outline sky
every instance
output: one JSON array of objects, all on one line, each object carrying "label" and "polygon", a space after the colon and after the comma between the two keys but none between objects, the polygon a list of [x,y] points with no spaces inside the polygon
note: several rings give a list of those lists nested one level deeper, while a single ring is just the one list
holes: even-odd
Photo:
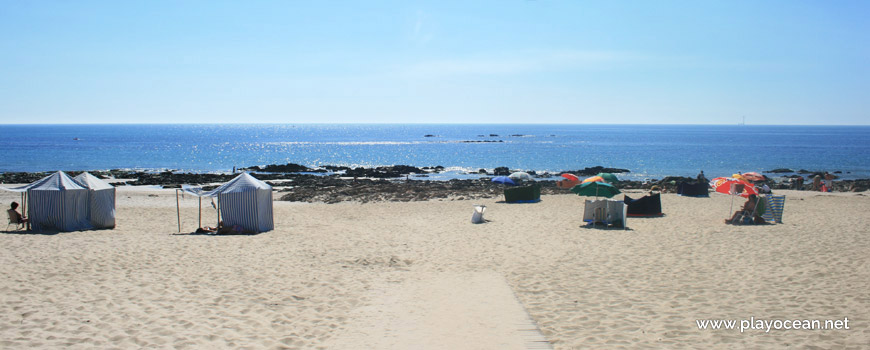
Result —
[{"label": "sky", "polygon": [[749,124],[870,125],[870,1],[574,1],[527,0],[469,1],[192,1],[0,1],[0,123],[487,123],[736,124],[744,119]]}]

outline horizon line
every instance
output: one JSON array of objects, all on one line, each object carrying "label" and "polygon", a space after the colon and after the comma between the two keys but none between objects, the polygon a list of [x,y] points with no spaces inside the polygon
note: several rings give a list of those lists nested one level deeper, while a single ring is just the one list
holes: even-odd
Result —
[{"label": "horizon line", "polygon": [[548,123],[502,123],[504,122],[491,123],[447,122],[449,123],[426,122],[218,122],[214,123],[194,122],[162,123],[115,123],[83,122],[85,123],[0,123],[3,126],[54,126],[103,125],[220,125],[615,125],[638,126],[642,125],[655,126],[767,126],[815,126],[822,127],[845,126],[870,126],[870,123],[866,124],[743,124],[739,123],[719,124],[659,123]]}]

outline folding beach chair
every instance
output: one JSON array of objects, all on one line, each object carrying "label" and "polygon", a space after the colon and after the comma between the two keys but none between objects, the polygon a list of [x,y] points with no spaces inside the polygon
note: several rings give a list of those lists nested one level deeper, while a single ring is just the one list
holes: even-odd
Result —
[{"label": "folding beach chair", "polygon": [[[763,215],[769,211],[767,203],[766,198],[762,196],[757,196],[757,201],[755,207],[750,211],[744,211],[733,220],[732,224],[737,225],[751,225],[756,224],[755,219],[756,216],[761,216],[763,219]],[[760,215],[758,215],[760,211]]]},{"label": "folding beach chair", "polygon": [[8,209],[7,212],[8,223],[6,229],[8,232],[10,226],[15,225],[15,231],[20,230],[24,228],[25,227],[25,223],[21,221],[18,220],[18,214],[17,216],[13,209]]}]

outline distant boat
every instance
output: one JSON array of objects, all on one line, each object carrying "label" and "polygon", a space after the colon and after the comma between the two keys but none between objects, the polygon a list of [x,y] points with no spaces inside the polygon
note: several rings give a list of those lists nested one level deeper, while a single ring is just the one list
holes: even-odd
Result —
[{"label": "distant boat", "polygon": [[74,137],[73,140],[77,141],[81,140],[77,137]]}]

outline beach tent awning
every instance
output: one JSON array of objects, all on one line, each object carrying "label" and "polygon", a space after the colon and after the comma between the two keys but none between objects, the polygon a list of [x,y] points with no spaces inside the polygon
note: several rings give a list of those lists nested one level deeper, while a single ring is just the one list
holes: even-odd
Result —
[{"label": "beach tent awning", "polygon": [[272,187],[264,182],[255,178],[246,172],[244,172],[235,178],[224,184],[210,191],[204,191],[200,188],[183,188],[182,191],[201,197],[215,197],[221,194],[246,192],[254,190],[267,190],[271,191]]},{"label": "beach tent awning", "polygon": [[113,189],[114,187],[106,182],[87,172],[84,172],[73,179],[79,183],[79,184],[87,188],[92,190],[96,190]]},{"label": "beach tent awning", "polygon": [[0,189],[15,192],[26,192],[30,190],[82,190],[86,188],[62,171],[59,171],[27,185],[13,188],[0,187]]}]

